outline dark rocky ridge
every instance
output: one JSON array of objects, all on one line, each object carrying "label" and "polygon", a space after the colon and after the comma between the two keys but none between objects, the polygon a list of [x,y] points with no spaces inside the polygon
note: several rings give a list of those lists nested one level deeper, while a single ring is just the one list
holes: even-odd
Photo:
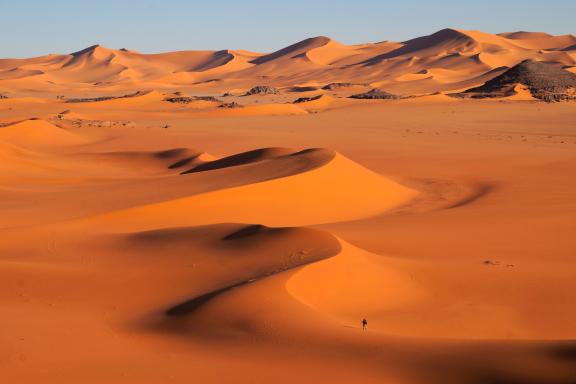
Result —
[{"label": "dark rocky ridge", "polygon": [[172,103],[184,104],[188,104],[194,101],[201,101],[216,102],[220,103],[222,101],[212,96],[177,96],[173,97],[168,97],[163,100]]},{"label": "dark rocky ridge", "polygon": [[235,102],[231,102],[227,103],[224,103],[218,106],[218,108],[232,109],[239,108],[243,108],[243,105],[240,104]]},{"label": "dark rocky ridge", "polygon": [[348,82],[339,82],[335,83],[332,83],[328,84],[321,88],[324,90],[335,90],[343,88],[348,88],[354,86],[355,84]]},{"label": "dark rocky ridge", "polygon": [[515,87],[519,84],[526,86],[530,91],[533,97],[542,100],[549,102],[554,102],[566,100],[576,100],[576,74],[570,72],[564,69],[559,64],[551,63],[539,62],[531,60],[525,60],[481,86],[469,89],[461,93],[450,95],[455,97],[470,98],[495,98],[511,96],[516,94]]},{"label": "dark rocky ridge", "polygon": [[66,99],[62,96],[57,98],[65,99],[65,103],[83,103],[98,102],[118,99],[131,98],[136,97],[143,96],[151,92],[149,91],[137,91],[137,92],[120,96],[105,96],[89,98],[74,98]]},{"label": "dark rocky ridge", "polygon": [[383,90],[376,88],[375,88],[370,91],[365,93],[357,94],[350,96],[350,98],[359,99],[376,99],[389,100],[400,99],[401,97],[397,95],[392,94]]},{"label": "dark rocky ridge", "polygon": [[246,93],[245,96],[258,95],[278,94],[280,93],[278,89],[274,87],[268,86],[255,86]]},{"label": "dark rocky ridge", "polygon": [[312,101],[321,99],[324,96],[322,95],[318,95],[316,96],[308,97],[304,97],[296,99],[293,103],[294,104],[298,104]]}]

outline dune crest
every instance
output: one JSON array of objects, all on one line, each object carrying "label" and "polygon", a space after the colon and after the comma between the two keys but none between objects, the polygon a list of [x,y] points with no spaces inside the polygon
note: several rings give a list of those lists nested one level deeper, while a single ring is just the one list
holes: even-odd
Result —
[{"label": "dune crest", "polygon": [[[281,156],[253,163],[250,156],[242,155],[238,157],[246,162],[242,167],[234,166],[223,169],[209,164],[230,163],[230,158],[201,165],[202,172],[185,174],[181,177],[192,177],[210,172],[229,171],[260,174],[260,182],[248,185],[235,186],[187,197],[110,213],[90,219],[108,227],[122,227],[142,229],[164,226],[180,226],[219,223],[223,221],[256,222],[273,226],[297,226],[355,219],[380,213],[405,203],[414,197],[417,192],[374,173],[339,155],[327,150],[313,149],[284,155],[284,151],[272,151]],[[277,166],[284,168],[283,174],[265,174]],[[268,214],[262,219],[259,213],[262,209]]]},{"label": "dune crest", "polygon": [[[464,80],[469,87],[482,84],[476,78],[500,67],[512,67],[525,59],[558,63],[568,67],[576,66],[576,59],[572,53],[576,38],[572,35],[554,36],[536,32],[521,32],[492,34],[476,31],[447,28],[428,35],[401,42],[384,42],[353,45],[345,45],[324,36],[309,38],[271,53],[256,53],[242,50],[184,51],[150,54],[141,53],[125,49],[117,50],[95,45],[71,54],[50,55],[27,59],[0,59],[0,87],[14,93],[24,93],[31,89],[40,94],[73,93],[133,92],[140,89],[207,91],[214,94],[233,89],[248,89],[258,84],[282,87],[295,87],[300,84],[361,83],[377,83],[403,90],[402,94],[422,94],[462,89]],[[444,71],[443,77],[425,75],[435,71]]]}]

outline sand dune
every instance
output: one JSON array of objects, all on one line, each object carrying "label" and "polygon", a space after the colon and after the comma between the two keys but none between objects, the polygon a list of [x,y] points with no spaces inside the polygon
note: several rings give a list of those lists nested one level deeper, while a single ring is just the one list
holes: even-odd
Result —
[{"label": "sand dune", "polygon": [[[407,41],[345,45],[321,35],[268,54],[237,50],[187,51],[150,54],[96,45],[71,54],[0,60],[0,362],[3,381],[18,383],[223,383],[301,383],[494,384],[574,384],[576,311],[573,304],[576,197],[574,115],[575,36],[527,32],[489,34],[477,31],[446,29]],[[471,99],[470,90],[496,100]],[[368,319],[368,330],[361,330],[362,318]]]},{"label": "sand dune", "polygon": [[70,132],[64,130],[43,120],[27,120],[1,127],[0,128],[0,141],[12,144],[26,148],[46,148],[76,145],[82,144],[86,142],[83,138]]},{"label": "sand dune", "polygon": [[[364,169],[342,156],[325,150],[315,149],[287,154],[285,150],[257,151],[199,165],[195,173],[190,173],[183,176],[228,170],[228,178],[235,172],[241,172],[246,175],[254,174],[260,182],[254,184],[235,186],[189,197],[137,207],[104,215],[91,219],[107,227],[146,229],[151,227],[196,225],[202,223],[216,223],[224,221],[245,222],[256,222],[259,215],[258,210],[263,209],[270,213],[268,219],[260,223],[275,226],[295,226],[356,219],[360,217],[378,214],[408,201],[415,196],[416,192]],[[355,180],[355,187],[350,187],[350,180]],[[263,162],[267,156],[278,156]],[[188,211],[190,215],[181,215]]]},{"label": "sand dune", "polygon": [[[333,82],[374,83],[403,84],[410,93],[427,93],[460,89],[455,83],[474,78],[500,67],[511,67],[526,59],[555,62],[572,67],[576,62],[569,49],[576,43],[574,35],[553,36],[541,33],[525,32],[503,33],[498,35],[466,30],[445,29],[435,33],[403,42],[386,42],[352,45],[345,45],[323,36],[307,39],[272,53],[264,54],[239,50],[203,51],[185,51],[154,54],[145,54],[125,49],[117,50],[97,45],[70,54],[45,56],[28,59],[0,59],[0,87],[12,93],[21,94],[34,88],[34,93],[83,93],[124,92],[142,89],[178,90],[223,92],[232,89],[245,89],[261,83],[278,86],[293,87],[302,84],[327,84]],[[420,81],[424,77],[414,75],[434,70],[452,71],[453,75],[440,80],[442,84]]]}]

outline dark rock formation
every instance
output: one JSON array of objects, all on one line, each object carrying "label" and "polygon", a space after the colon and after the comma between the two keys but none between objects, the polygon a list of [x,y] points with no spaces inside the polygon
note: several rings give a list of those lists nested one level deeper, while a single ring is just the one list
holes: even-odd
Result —
[{"label": "dark rock formation", "polygon": [[318,90],[318,87],[310,86],[296,86],[288,89],[289,92],[307,92],[314,91]]},{"label": "dark rock formation", "polygon": [[[76,98],[68,99],[64,102],[69,103],[79,103],[98,102],[117,99],[129,98],[142,96],[151,92],[149,91],[137,91],[137,92],[120,96],[105,96],[90,98]],[[64,99],[63,96],[58,99]]]},{"label": "dark rock formation", "polygon": [[231,102],[229,103],[224,103],[218,106],[218,108],[225,108],[230,109],[239,108],[243,108],[243,105],[240,104],[235,102]]},{"label": "dark rock formation", "polygon": [[193,98],[197,100],[213,102],[220,102],[222,101],[216,98],[217,97],[209,96],[194,96]]},{"label": "dark rock formation", "polygon": [[203,101],[216,102],[220,102],[222,101],[212,96],[178,96],[176,97],[172,97],[166,98],[163,100],[172,103],[184,104],[188,104],[194,101]]},{"label": "dark rock formation", "polygon": [[336,90],[342,88],[346,88],[354,86],[354,84],[353,83],[345,82],[335,82],[337,83],[332,83],[328,84],[321,88],[324,90]]},{"label": "dark rock formation", "polygon": [[397,95],[392,94],[383,90],[376,88],[368,92],[354,95],[350,96],[350,98],[359,99],[378,99],[389,100],[400,99],[401,97]]},{"label": "dark rock formation", "polygon": [[323,95],[316,95],[318,96],[309,97],[305,97],[299,98],[292,103],[295,104],[296,104],[308,102],[312,101],[317,100],[323,97]]},{"label": "dark rock formation", "polygon": [[246,93],[245,96],[257,95],[278,94],[280,93],[278,89],[274,87],[268,86],[255,86]]},{"label": "dark rock formation", "polygon": [[554,102],[566,100],[576,100],[576,74],[565,70],[560,64],[532,61],[534,60],[525,60],[498,76],[479,87],[472,88],[461,93],[450,95],[455,97],[470,98],[495,98],[511,96],[516,94],[515,87],[520,84],[526,86],[529,90],[534,98],[550,102]]}]

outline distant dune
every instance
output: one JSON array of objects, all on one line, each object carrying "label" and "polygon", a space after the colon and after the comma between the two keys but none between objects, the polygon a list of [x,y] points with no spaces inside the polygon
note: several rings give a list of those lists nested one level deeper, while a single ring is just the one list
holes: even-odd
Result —
[{"label": "distant dune", "polygon": [[125,49],[117,50],[95,45],[71,54],[54,54],[27,59],[0,59],[0,91],[12,93],[51,93],[94,94],[151,89],[225,92],[231,89],[247,89],[260,84],[282,87],[292,87],[307,83],[322,86],[332,83],[360,83],[384,86],[394,92],[402,94],[421,94],[456,90],[481,84],[478,79],[490,75],[491,71],[506,67],[510,68],[526,59],[558,63],[570,68],[576,65],[574,50],[576,39],[574,35],[555,36],[537,32],[515,32],[496,35],[475,31],[445,29],[435,33],[403,42],[388,42],[345,45],[323,36],[307,39],[272,53],[264,54],[239,50],[203,51],[184,51],[153,54],[145,54]]}]

